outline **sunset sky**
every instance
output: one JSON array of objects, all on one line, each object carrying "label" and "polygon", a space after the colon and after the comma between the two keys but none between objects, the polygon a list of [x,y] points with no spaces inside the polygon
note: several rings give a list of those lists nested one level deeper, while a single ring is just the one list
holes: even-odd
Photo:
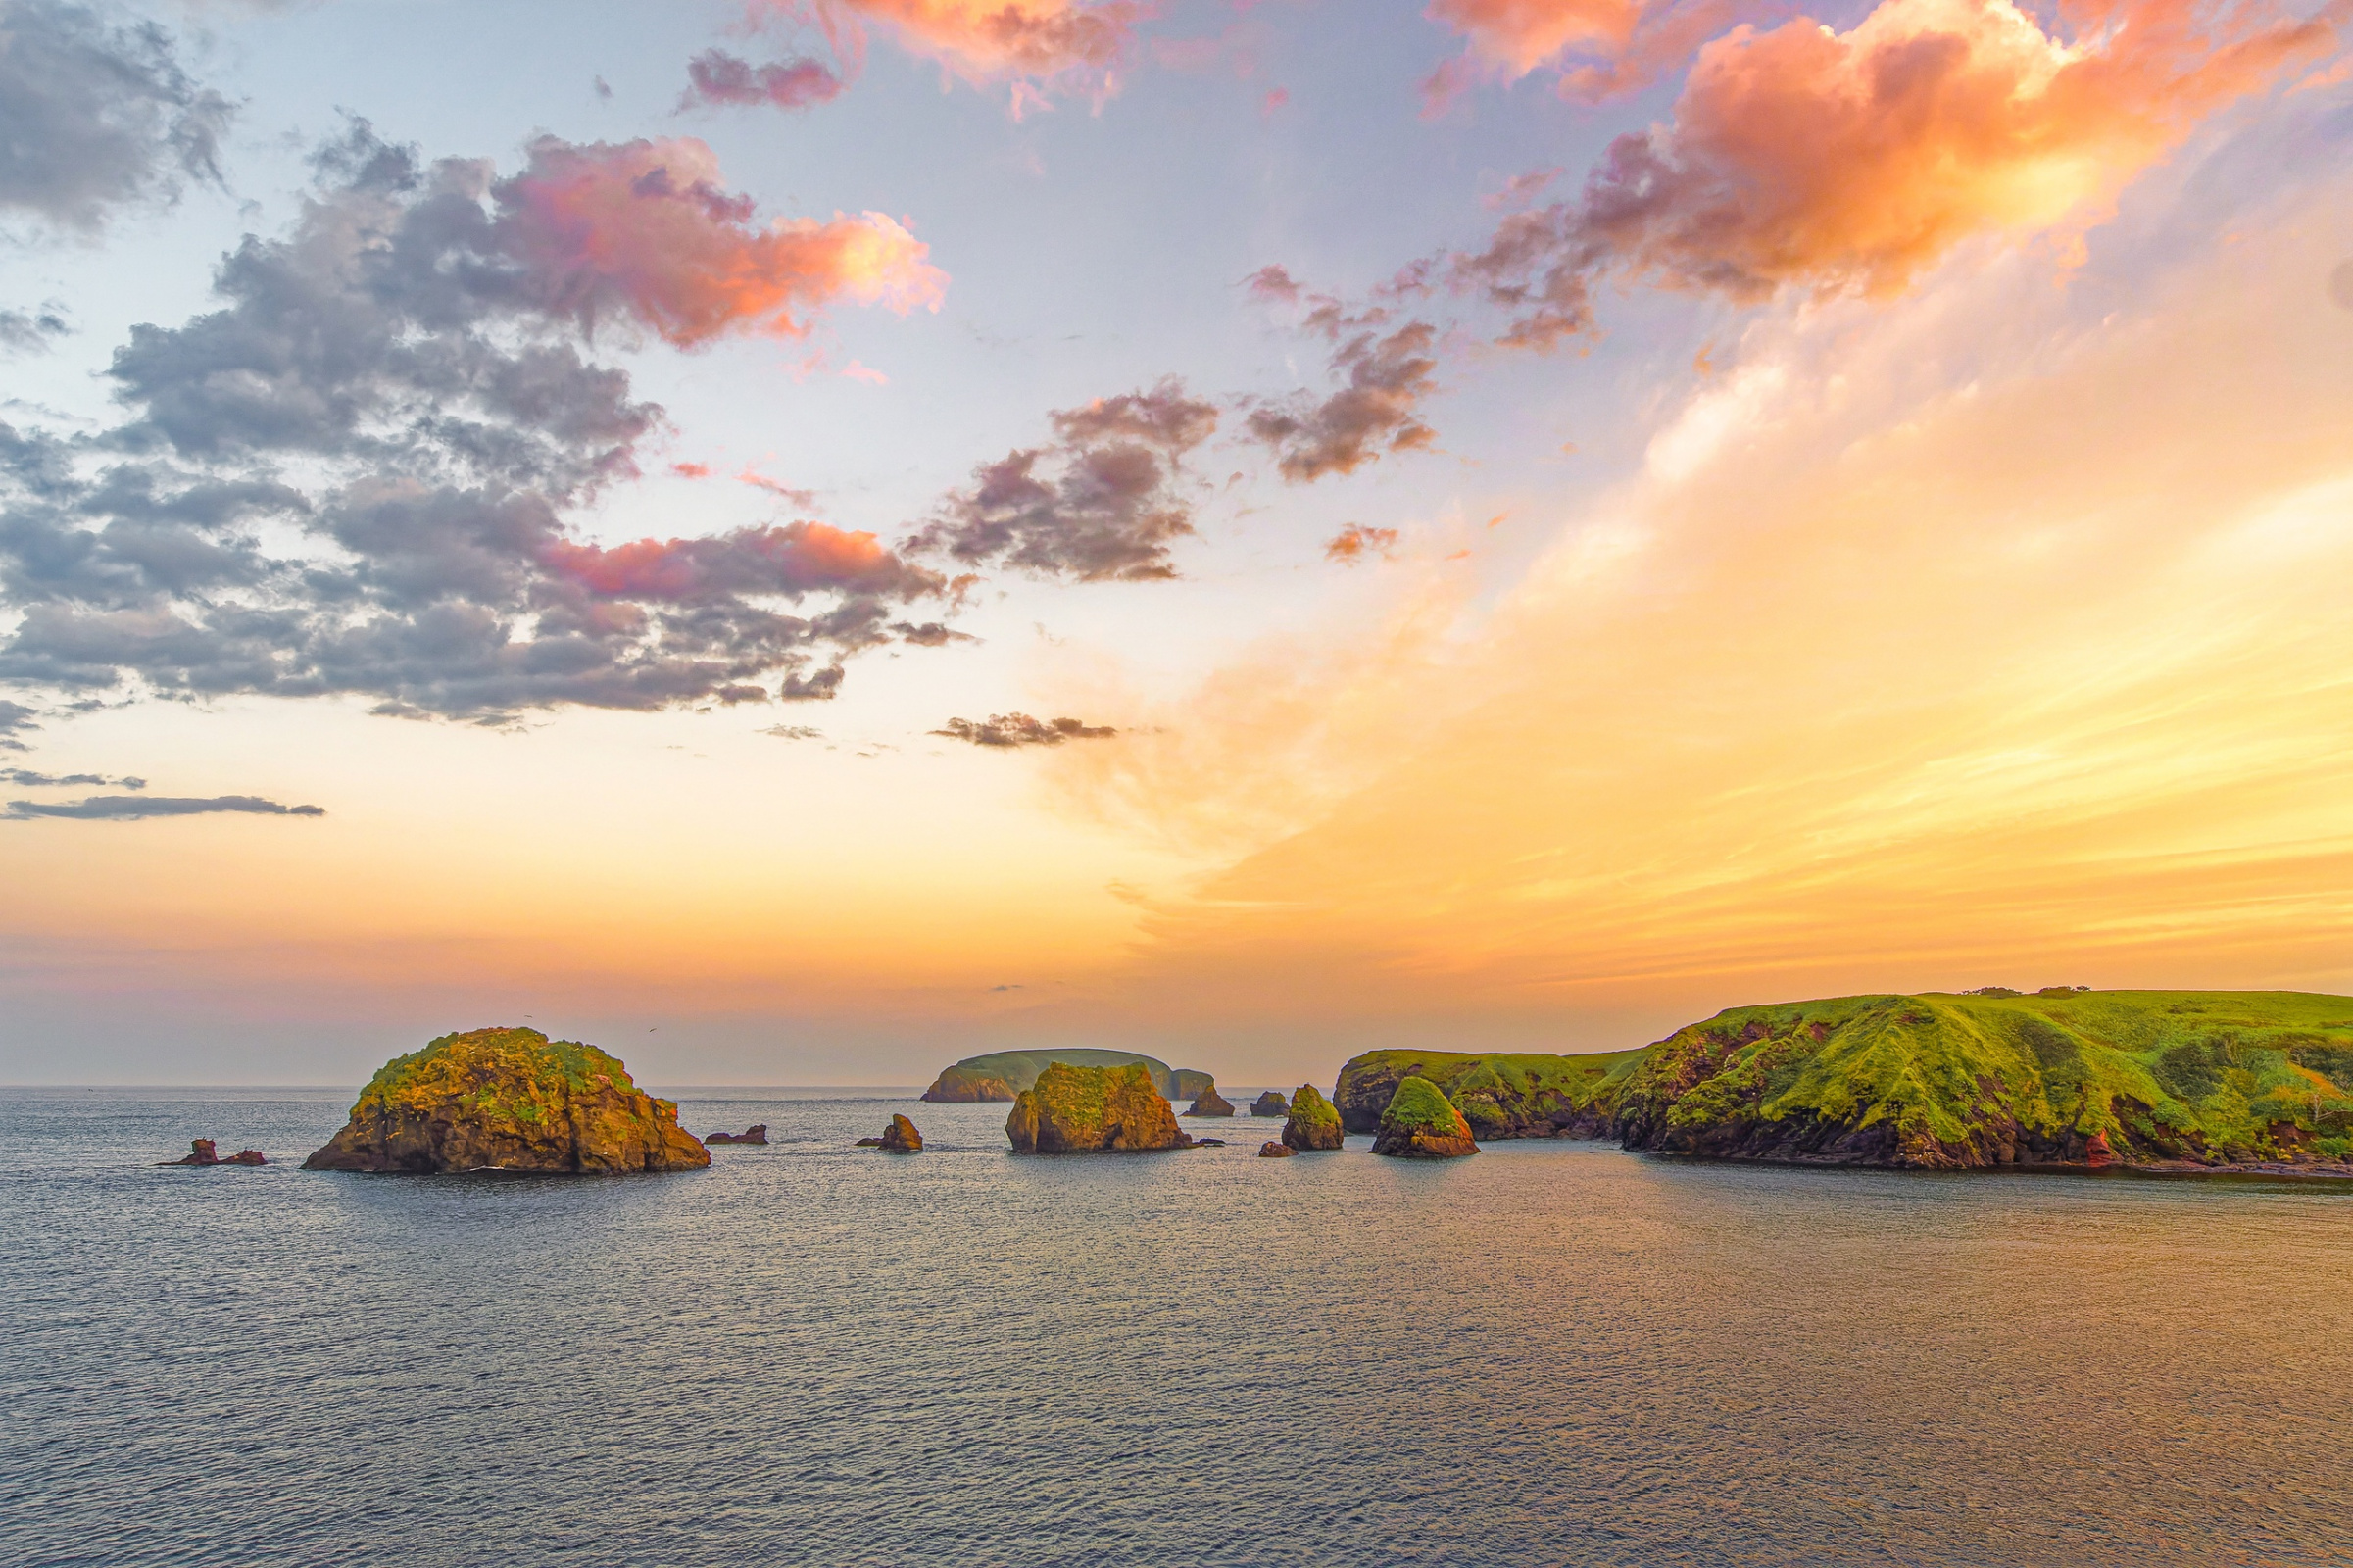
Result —
[{"label": "sunset sky", "polygon": [[1246,1085],[1320,1080],[1374,1045],[1613,1051],[1739,1003],[1985,984],[2353,989],[2353,17],[2313,0],[767,0],[695,5],[345,0],[128,10],[0,0],[0,1082],[349,1083],[441,1031],[515,1021],[608,1046],[651,1084],[918,1084],[954,1057],[1017,1045],[1131,1046]]}]

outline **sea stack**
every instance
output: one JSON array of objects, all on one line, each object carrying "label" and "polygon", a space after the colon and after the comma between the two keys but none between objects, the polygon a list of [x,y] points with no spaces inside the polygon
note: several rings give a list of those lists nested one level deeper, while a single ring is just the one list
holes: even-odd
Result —
[{"label": "sea stack", "polygon": [[1222,1097],[1212,1084],[1200,1092],[1193,1103],[1184,1113],[1189,1116],[1231,1117],[1237,1113],[1234,1105]]},{"label": "sea stack", "polygon": [[1095,1068],[1077,1067],[1055,1062],[1040,1073],[1034,1088],[1021,1092],[1006,1122],[1007,1135],[1014,1152],[1047,1154],[1159,1151],[1190,1147],[1192,1141],[1179,1129],[1171,1103],[1154,1088],[1151,1071],[1142,1065]]},{"label": "sea stack", "polygon": [[1480,1152],[1465,1118],[1435,1085],[1423,1078],[1409,1076],[1400,1081],[1384,1115],[1372,1152],[1377,1154],[1414,1158],[1453,1158]]},{"label": "sea stack", "polygon": [[922,1136],[911,1120],[903,1114],[894,1114],[890,1125],[877,1146],[887,1152],[900,1153],[919,1153],[923,1148]]},{"label": "sea stack", "polygon": [[1288,1116],[1280,1141],[1290,1149],[1303,1152],[1340,1150],[1343,1146],[1344,1128],[1340,1112],[1311,1085],[1300,1085],[1291,1097]]},{"label": "sea stack", "polygon": [[1286,1117],[1289,1113],[1289,1106],[1284,1096],[1278,1092],[1267,1089],[1252,1103],[1250,1113],[1254,1117]]},{"label": "sea stack", "polygon": [[265,1165],[269,1162],[260,1152],[248,1149],[228,1156],[218,1155],[216,1140],[207,1139],[192,1139],[190,1153],[178,1159],[159,1162],[163,1166],[184,1166],[207,1167],[225,1165],[252,1167]]},{"label": "sea stack", "polygon": [[711,1158],[703,1144],[678,1126],[676,1105],[639,1092],[621,1061],[589,1045],[555,1040],[528,1028],[487,1028],[442,1037],[381,1068],[364,1090],[345,1128],[304,1163],[305,1170],[427,1173],[489,1170],[573,1174],[671,1171],[708,1166]]},{"label": "sea stack", "polygon": [[1258,1153],[1259,1157],[1291,1157],[1296,1155],[1298,1152],[1289,1146],[1278,1141],[1267,1141],[1262,1144]]}]

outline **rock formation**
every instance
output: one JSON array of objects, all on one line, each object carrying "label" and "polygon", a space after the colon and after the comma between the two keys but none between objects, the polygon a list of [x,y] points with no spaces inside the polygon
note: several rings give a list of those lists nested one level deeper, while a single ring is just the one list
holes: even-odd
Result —
[{"label": "rock formation", "polygon": [[1282,1144],[1296,1151],[1334,1151],[1342,1149],[1345,1129],[1339,1111],[1311,1085],[1301,1085],[1293,1094],[1286,1123],[1281,1135]]},{"label": "rock formation", "polygon": [[768,1141],[766,1124],[754,1124],[741,1134],[715,1133],[703,1136],[703,1142],[707,1144],[726,1144],[766,1145]]},{"label": "rock formation", "polygon": [[1014,1152],[1049,1154],[1169,1150],[1189,1147],[1192,1141],[1179,1129],[1171,1103],[1155,1089],[1149,1069],[1141,1064],[1110,1067],[1077,1067],[1056,1062],[1042,1070],[1033,1088],[1020,1092],[1005,1127]]},{"label": "rock formation", "polygon": [[1409,1076],[1401,1081],[1384,1114],[1372,1152],[1377,1154],[1417,1158],[1452,1158],[1479,1152],[1467,1120],[1437,1087],[1426,1079]]},{"label": "rock formation", "polygon": [[924,1102],[939,1103],[1008,1102],[1016,1099],[1017,1091],[1009,1081],[994,1074],[976,1071],[959,1064],[945,1068],[920,1098]]},{"label": "rock formation", "polygon": [[1148,1068],[1153,1088],[1172,1101],[1190,1100],[1214,1084],[1209,1074],[1186,1069],[1171,1069],[1164,1061],[1135,1053],[1090,1048],[1052,1048],[998,1052],[965,1058],[945,1069],[920,1098],[927,1102],[1012,1102],[1019,1092],[1034,1087],[1040,1073],[1053,1062],[1085,1067],[1105,1067],[1141,1064]]},{"label": "rock formation", "polygon": [[1866,996],[1730,1009],[1656,1044],[1626,1082],[1615,1113],[1625,1147],[1698,1156],[1933,1169],[2017,1167],[2353,1174],[2353,999],[2306,993],[2102,992],[2056,986],[2035,991],[1985,987],[1974,993]]},{"label": "rock formation", "polygon": [[166,1166],[189,1166],[206,1167],[227,1165],[250,1167],[266,1165],[268,1161],[260,1152],[248,1149],[228,1156],[218,1155],[216,1140],[207,1139],[192,1139],[190,1154],[178,1159],[159,1163]]},{"label": "rock formation", "polygon": [[1278,1092],[1267,1089],[1252,1103],[1250,1113],[1254,1117],[1286,1117],[1289,1112],[1289,1106],[1284,1096]]},{"label": "rock formation", "polygon": [[1262,1144],[1258,1153],[1258,1157],[1288,1157],[1296,1155],[1297,1151],[1285,1144],[1278,1141],[1267,1141]]},{"label": "rock formation", "polygon": [[894,1114],[891,1124],[880,1141],[879,1147],[888,1152],[905,1153],[917,1153],[923,1150],[923,1138],[911,1120],[902,1114]]},{"label": "rock formation", "polygon": [[416,1173],[489,1170],[590,1174],[673,1170],[708,1166],[711,1158],[702,1143],[678,1127],[675,1104],[639,1092],[621,1062],[589,1045],[550,1040],[528,1028],[489,1028],[445,1036],[380,1069],[364,1090],[345,1128],[305,1162],[303,1169]]},{"label": "rock formation", "polygon": [[1212,1083],[1199,1093],[1193,1103],[1183,1114],[1199,1117],[1232,1117],[1237,1113],[1234,1105],[1219,1095]]},{"label": "rock formation", "polygon": [[1611,1136],[1618,1095],[1646,1054],[1642,1049],[1575,1056],[1521,1053],[1475,1054],[1399,1050],[1363,1053],[1343,1066],[1334,1099],[1348,1132],[1375,1132],[1398,1083],[1410,1075],[1431,1081],[1453,1102],[1480,1139]]}]

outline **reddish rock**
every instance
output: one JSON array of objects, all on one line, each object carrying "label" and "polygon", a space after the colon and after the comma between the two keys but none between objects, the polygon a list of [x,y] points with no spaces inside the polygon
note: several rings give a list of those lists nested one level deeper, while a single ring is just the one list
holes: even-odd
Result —
[{"label": "reddish rock", "polygon": [[1236,1113],[1236,1107],[1221,1096],[1212,1085],[1201,1091],[1185,1114],[1198,1117],[1233,1117]]},{"label": "reddish rock", "polygon": [[2094,1132],[2086,1142],[2085,1151],[2088,1167],[2095,1170],[2108,1168],[2116,1163],[2116,1157],[2104,1132]]},{"label": "reddish rock", "polygon": [[1296,1156],[1297,1151],[1280,1141],[1268,1141],[1263,1143],[1258,1152],[1259,1156],[1273,1158]]},{"label": "reddish rock", "polygon": [[250,1167],[266,1165],[268,1161],[260,1152],[248,1149],[226,1157],[218,1154],[216,1140],[195,1138],[191,1143],[191,1153],[179,1159],[160,1162],[162,1166],[182,1166],[209,1167],[222,1165],[233,1165]]},{"label": "reddish rock", "polygon": [[902,1114],[895,1114],[889,1127],[879,1142],[879,1147],[887,1152],[902,1153],[916,1153],[922,1152],[923,1142],[920,1132],[908,1118]]}]

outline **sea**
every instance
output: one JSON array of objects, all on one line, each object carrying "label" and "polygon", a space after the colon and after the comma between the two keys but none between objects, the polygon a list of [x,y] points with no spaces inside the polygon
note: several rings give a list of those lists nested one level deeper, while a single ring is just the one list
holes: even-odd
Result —
[{"label": "sea", "polygon": [[[1229,1145],[1175,1153],[1053,1159],[1009,1155],[1000,1106],[924,1106],[904,1091],[686,1090],[681,1120],[697,1133],[767,1123],[767,1147],[716,1147],[710,1171],[609,1179],[304,1174],[296,1166],[343,1122],[352,1090],[0,1090],[0,1564],[19,1565],[774,1565],[2347,1564],[2353,1556],[2353,1192],[2343,1183],[1773,1168],[1683,1162],[1589,1142],[1504,1142],[1451,1163],[1395,1162],[1366,1151],[1259,1159],[1274,1121],[1189,1122]],[[157,1168],[200,1136],[269,1154],[264,1169]],[[901,1111],[928,1141],[913,1158],[854,1149]]]}]

